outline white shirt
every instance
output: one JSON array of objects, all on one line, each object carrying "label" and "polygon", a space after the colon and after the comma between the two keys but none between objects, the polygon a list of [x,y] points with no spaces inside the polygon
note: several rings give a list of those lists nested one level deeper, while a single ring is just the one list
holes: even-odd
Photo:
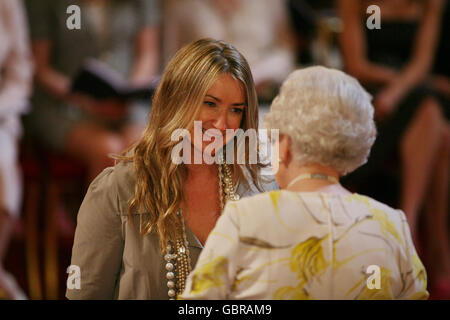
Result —
[{"label": "white shirt", "polygon": [[23,5],[21,0],[2,0],[0,3],[0,109],[0,127],[11,131],[17,134],[20,129],[19,115],[27,110],[28,104],[28,99],[31,89],[33,69],[31,53],[29,47],[29,41],[25,16]]}]

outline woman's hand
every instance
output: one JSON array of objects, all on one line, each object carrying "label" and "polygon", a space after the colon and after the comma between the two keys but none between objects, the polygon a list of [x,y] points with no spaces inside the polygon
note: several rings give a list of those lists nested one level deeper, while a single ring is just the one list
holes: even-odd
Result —
[{"label": "woman's hand", "polygon": [[430,84],[434,87],[433,88],[437,90],[448,98],[450,98],[450,78],[445,76],[439,75],[432,75],[429,80]]},{"label": "woman's hand", "polygon": [[439,29],[442,18],[441,12],[442,12],[443,0],[431,0],[423,3],[423,13],[417,33],[411,57],[400,73],[394,80],[390,82],[385,90],[381,91],[375,100],[376,116],[382,119],[390,115],[407,92],[426,79],[432,63],[438,39]]},{"label": "woman's hand", "polygon": [[375,117],[380,120],[383,120],[391,116],[406,93],[406,89],[402,85],[397,82],[392,82],[392,83],[379,92],[376,96],[374,100],[375,113]]}]

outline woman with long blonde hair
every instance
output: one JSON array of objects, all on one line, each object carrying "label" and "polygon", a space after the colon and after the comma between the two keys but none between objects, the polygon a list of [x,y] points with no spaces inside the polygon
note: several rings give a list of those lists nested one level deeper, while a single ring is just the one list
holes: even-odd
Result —
[{"label": "woman with long blonde hair", "polygon": [[[175,298],[184,288],[185,279],[196,261],[203,245],[221,213],[227,200],[236,200],[241,197],[276,188],[276,183],[270,183],[261,177],[262,163],[227,164],[222,161],[193,163],[183,150],[183,163],[174,162],[173,152],[180,142],[172,136],[178,128],[190,133],[188,142],[190,154],[204,153],[215,143],[221,143],[219,153],[211,152],[213,158],[224,157],[224,149],[235,142],[236,137],[224,134],[230,129],[256,130],[258,126],[258,105],[252,75],[246,59],[233,47],[223,42],[210,39],[202,39],[188,45],[180,50],[167,65],[158,88],[155,93],[148,125],[140,141],[123,155],[115,166],[106,169],[93,181],[80,208],[72,255],[72,267],[73,273],[69,275],[67,297],[71,299],[160,299]],[[191,139],[195,134],[194,121],[199,121],[202,134],[208,139]],[[245,159],[249,159],[249,153],[259,151],[245,147]]]}]

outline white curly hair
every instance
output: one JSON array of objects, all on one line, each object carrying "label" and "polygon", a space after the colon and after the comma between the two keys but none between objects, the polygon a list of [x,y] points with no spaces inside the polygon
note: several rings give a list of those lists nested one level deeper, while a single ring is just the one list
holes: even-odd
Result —
[{"label": "white curly hair", "polygon": [[280,134],[286,134],[291,138],[293,159],[300,165],[304,165],[316,163],[334,168],[343,176],[354,170],[366,162],[377,133],[375,124],[373,119],[374,109],[371,102],[372,96],[361,86],[357,80],[341,71],[320,66],[314,66],[292,72],[284,82],[277,97],[273,100],[270,111],[264,118],[263,126],[269,129],[279,129]]}]

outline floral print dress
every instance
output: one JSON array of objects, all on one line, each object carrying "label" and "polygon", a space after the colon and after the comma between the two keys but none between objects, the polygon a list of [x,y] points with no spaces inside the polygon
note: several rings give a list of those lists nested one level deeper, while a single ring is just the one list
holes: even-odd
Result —
[{"label": "floral print dress", "polygon": [[357,194],[346,195],[310,192],[292,192],[283,190],[265,193],[227,204],[223,214],[210,235],[195,267],[188,279],[185,290],[179,299],[413,299],[428,299],[426,272],[414,248],[406,218],[402,211],[393,209],[368,197]]}]

